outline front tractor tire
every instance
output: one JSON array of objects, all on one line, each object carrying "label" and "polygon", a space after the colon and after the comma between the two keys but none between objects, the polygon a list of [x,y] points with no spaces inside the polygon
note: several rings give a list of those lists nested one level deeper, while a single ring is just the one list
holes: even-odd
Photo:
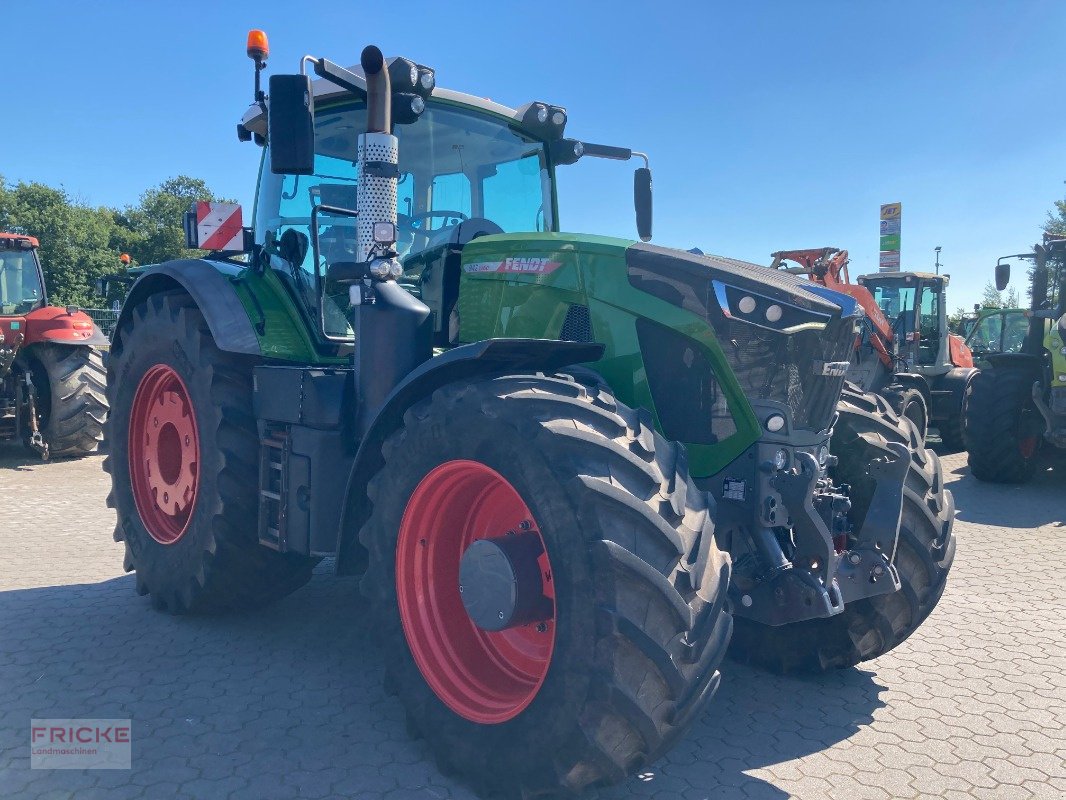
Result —
[{"label": "front tractor tire", "polygon": [[[95,452],[103,438],[103,430],[108,410],[105,385],[106,377],[101,351],[87,346],[40,343],[28,347],[23,368],[29,371],[36,393],[36,406],[39,428],[51,458],[67,458],[83,456]],[[24,433],[29,436],[28,428]]]},{"label": "front tractor tire", "polygon": [[782,673],[822,672],[851,666],[880,657],[902,643],[923,623],[941,599],[955,554],[955,539],[952,531],[955,508],[951,492],[945,489],[940,461],[935,453],[927,449],[912,421],[896,414],[884,399],[847,384],[838,406],[839,417],[831,440],[831,450],[840,459],[832,474],[836,484],[850,484],[852,507],[849,518],[856,531],[863,523],[875,488],[867,466],[876,458],[894,457],[884,442],[904,443],[910,449],[910,465],[905,481],[901,520],[894,562],[902,585],[898,592],[850,602],[841,614],[773,628],[737,618],[732,654],[739,660]]},{"label": "front tractor tire", "polygon": [[109,451],[104,465],[113,480],[108,502],[118,515],[115,539],[126,544],[125,569],[136,571],[138,593],[150,594],[155,607],[177,614],[259,606],[289,593],[309,580],[313,562],[307,558],[275,552],[260,545],[257,537],[258,437],[252,410],[252,360],[218,350],[203,316],[189,296],[179,291],[152,295],[134,308],[127,322],[116,331],[108,366],[108,397],[112,410],[105,429]]},{"label": "front tractor tire", "polygon": [[647,417],[617,402],[604,386],[585,386],[570,376],[520,375],[492,377],[443,387],[408,410],[401,426],[383,443],[383,464],[366,489],[372,509],[359,535],[371,558],[363,582],[386,653],[388,686],[402,698],[411,730],[427,739],[443,772],[458,774],[480,792],[520,797],[565,794],[620,781],[665,752],[687,730],[716,689],[732,626],[725,608],[730,566],[713,541],[714,501],[689,480],[683,448],[656,435]]},{"label": "front tractor tire", "polygon": [[974,477],[982,481],[998,483],[1024,483],[1032,478],[1037,468],[1045,425],[1032,400],[1032,389],[1036,373],[1027,369],[993,369],[979,371],[968,388],[966,436],[969,468]]}]

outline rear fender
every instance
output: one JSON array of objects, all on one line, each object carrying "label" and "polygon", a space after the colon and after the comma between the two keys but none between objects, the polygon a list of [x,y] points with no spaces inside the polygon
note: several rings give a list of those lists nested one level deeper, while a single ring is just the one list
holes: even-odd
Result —
[{"label": "rear fender", "polygon": [[934,379],[932,384],[933,404],[930,408],[931,416],[934,420],[951,419],[961,414],[967,388],[974,375],[979,371],[973,367],[954,367],[946,373]]},{"label": "rear fender", "polygon": [[365,565],[365,554],[357,539],[358,530],[368,506],[365,485],[381,465],[380,451],[385,438],[400,426],[405,412],[419,400],[441,387],[452,382],[473,380],[486,375],[513,372],[552,372],[571,365],[597,361],[602,357],[604,345],[541,339],[492,339],[457,347],[425,362],[407,376],[390,394],[370,425],[367,435],[360,444],[347,484],[345,509],[340,521],[337,543],[337,574],[357,573]]},{"label": "rear fender", "polygon": [[907,387],[917,389],[922,395],[928,409],[932,409],[932,395],[928,379],[923,375],[912,373],[896,373],[893,377],[893,382]]},{"label": "rear fender", "polygon": [[116,325],[117,332],[130,317],[133,309],[151,295],[175,289],[183,290],[191,296],[205,318],[217,347],[223,351],[258,356],[262,354],[258,338],[251,321],[230,280],[231,276],[206,260],[198,259],[184,259],[167,262],[147,268],[130,289]]},{"label": "rear fender", "polygon": [[63,308],[49,306],[32,311],[23,318],[25,326],[23,348],[38,344],[47,344],[102,347],[109,344],[107,337],[97,328],[90,317],[82,311],[69,311]]}]

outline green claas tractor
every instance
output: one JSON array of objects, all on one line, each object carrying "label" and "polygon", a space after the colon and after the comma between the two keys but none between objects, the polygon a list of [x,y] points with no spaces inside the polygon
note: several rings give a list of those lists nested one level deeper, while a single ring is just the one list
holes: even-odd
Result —
[{"label": "green claas tractor", "polygon": [[969,466],[974,476],[981,480],[1002,483],[1018,483],[1030,480],[1040,465],[1066,454],[1066,237],[1045,234],[1042,243],[1034,246],[1034,252],[1001,257],[996,266],[996,285],[1002,292],[1010,280],[1010,259],[1023,259],[1032,263],[1029,309],[1024,312],[1027,325],[1008,342],[1007,324],[1019,322],[1016,311],[1003,312],[1000,351],[981,354],[992,368],[982,370],[969,389],[966,434]]},{"label": "green claas tractor", "polygon": [[267,93],[257,87],[267,48],[257,32],[248,48],[256,64],[256,97],[237,134],[265,146],[252,227],[235,226],[236,209],[196,207],[187,220],[190,247],[225,239],[233,244],[207,258],[148,266],[130,289],[114,335],[109,368],[108,468],[128,568],[159,608],[179,613],[258,605],[301,587],[319,558],[332,557],[339,574],[359,574],[387,667],[386,684],[405,705],[411,730],[426,738],[442,766],[483,791],[532,796],[618,782],[661,756],[685,733],[715,691],[731,632],[736,657],[785,672],[854,666],[894,648],[919,626],[940,599],[954,554],[953,505],[937,459],[883,400],[843,384],[859,313],[850,298],[761,266],[626,240],[561,232],[555,173],[584,158],[643,159],[634,179],[639,238],[651,236],[651,179],[642,154],[566,138],[567,111],[540,101],[516,109],[436,86],[432,69],[367,47],[357,69],[307,56],[300,74],[271,76]]},{"label": "green claas tractor", "polygon": [[1020,308],[985,308],[977,311],[968,327],[965,343],[972,353],[975,366],[982,369],[987,369],[991,367],[990,357],[1001,354],[1021,352],[1028,335],[1029,321],[1027,310]]}]

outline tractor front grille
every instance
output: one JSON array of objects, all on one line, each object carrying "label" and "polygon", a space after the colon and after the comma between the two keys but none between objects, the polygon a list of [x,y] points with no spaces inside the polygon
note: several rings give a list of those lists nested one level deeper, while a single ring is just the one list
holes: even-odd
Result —
[{"label": "tractor front grille", "polygon": [[764,329],[744,322],[726,321],[719,328],[720,344],[742,389],[749,397],[780,402],[790,407],[794,428],[819,431],[829,427],[843,386],[844,376],[822,375],[823,363],[848,361],[855,342],[850,319],[836,320],[823,330],[806,330],[789,334]]}]

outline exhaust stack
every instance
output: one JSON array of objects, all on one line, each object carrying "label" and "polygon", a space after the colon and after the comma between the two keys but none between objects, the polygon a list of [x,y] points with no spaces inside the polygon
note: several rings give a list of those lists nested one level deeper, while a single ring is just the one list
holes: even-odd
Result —
[{"label": "exhaust stack", "polygon": [[393,390],[419,365],[432,355],[432,322],[430,308],[395,282],[403,270],[394,250],[397,215],[398,139],[392,134],[391,95],[390,80],[382,53],[377,47],[369,46],[362,51],[361,62],[366,79],[367,101],[367,130],[357,138],[357,261],[365,266],[364,278],[350,287],[351,318],[355,341],[352,357],[357,393],[354,426],[358,439],[362,439]]},{"label": "exhaust stack", "polygon": [[376,46],[366,46],[361,55],[361,64],[365,74],[367,90],[367,131],[359,136],[357,147],[358,176],[357,223],[357,261],[364,263],[372,261],[375,247],[374,234],[374,223],[397,223],[398,140],[391,132],[391,93],[390,80],[383,55]]}]

